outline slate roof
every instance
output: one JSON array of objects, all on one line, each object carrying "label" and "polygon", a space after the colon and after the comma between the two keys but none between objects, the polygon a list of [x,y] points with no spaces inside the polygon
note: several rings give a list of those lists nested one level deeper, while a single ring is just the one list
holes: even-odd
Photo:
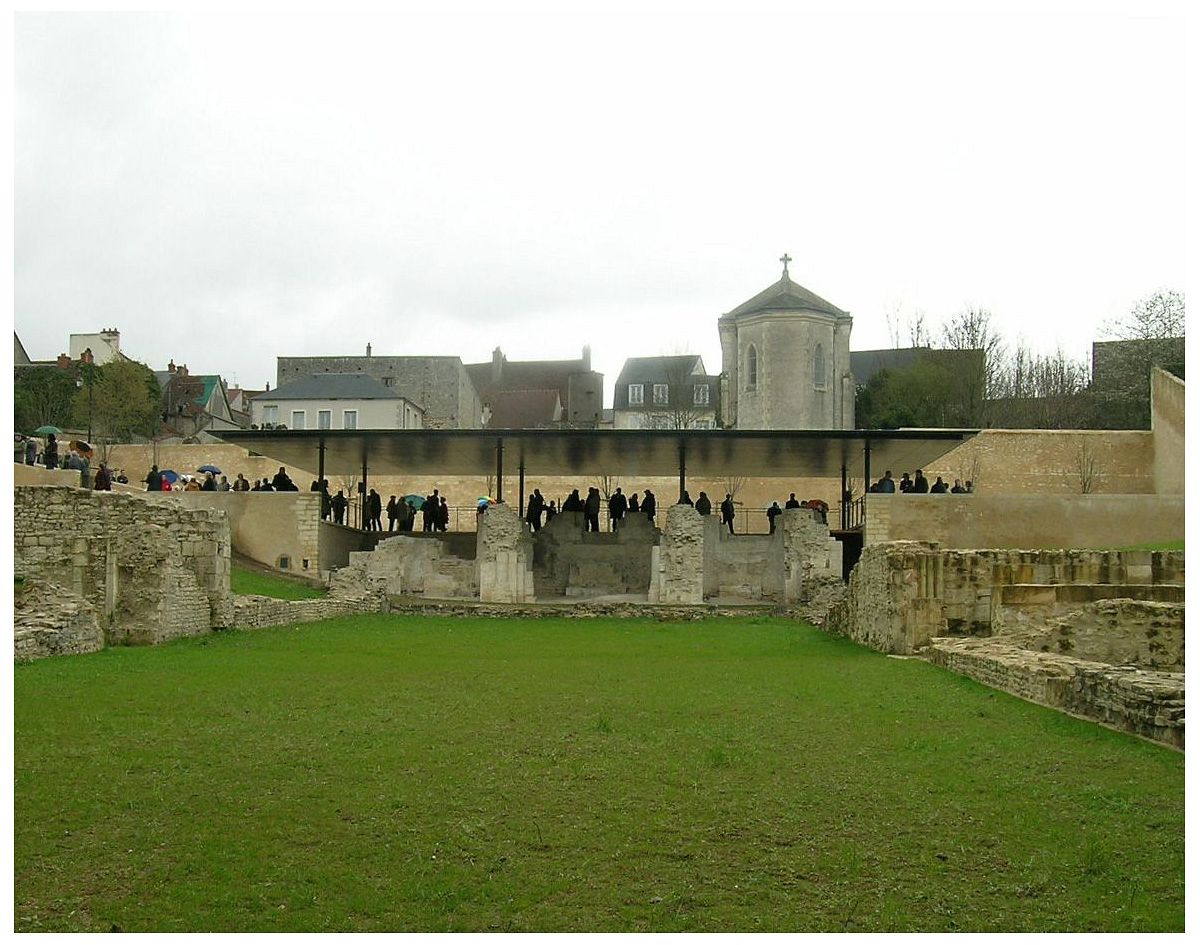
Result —
[{"label": "slate roof", "polygon": [[562,406],[559,393],[556,389],[544,390],[507,391],[494,402],[488,402],[492,412],[487,426],[491,429],[528,429],[549,428],[561,419]]},{"label": "slate roof", "polygon": [[400,394],[375,379],[364,374],[356,373],[325,373],[298,378],[272,391],[265,391],[250,398],[257,401],[274,400],[353,400],[402,399]]},{"label": "slate roof", "polygon": [[[613,403],[614,409],[663,410],[662,405],[653,405],[651,389],[645,391],[645,403],[631,407],[628,401],[628,388],[630,384],[667,384],[672,388],[678,388],[683,377],[683,386],[687,388],[686,401],[687,409],[702,412],[716,408],[718,375],[706,375],[702,359],[696,355],[675,355],[669,356],[627,358],[615,383]],[[692,406],[691,387],[708,384],[710,388],[708,405]],[[676,392],[670,391],[672,405],[676,404]],[[692,373],[694,368],[699,368],[698,373]]]},{"label": "slate roof", "polygon": [[500,391],[542,391],[551,389],[558,390],[564,405],[568,397],[568,380],[571,375],[590,371],[583,359],[532,361],[509,361],[505,359],[502,364],[500,380],[496,382],[492,381],[493,361],[463,365],[481,400],[486,401]]},{"label": "slate roof", "polygon": [[814,311],[836,316],[849,316],[848,312],[844,311],[791,280],[786,272],[780,280],[721,317],[731,319],[766,311]]}]

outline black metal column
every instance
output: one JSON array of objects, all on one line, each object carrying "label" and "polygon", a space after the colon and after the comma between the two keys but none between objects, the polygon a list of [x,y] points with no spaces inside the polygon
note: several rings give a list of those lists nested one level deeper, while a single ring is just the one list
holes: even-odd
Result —
[{"label": "black metal column", "polygon": [[525,488],[525,468],[523,460],[519,465],[519,488],[518,501],[519,505],[518,510],[520,516],[524,519],[525,506],[524,508]]},{"label": "black metal column", "polygon": [[684,443],[680,441],[679,448],[679,499],[682,500],[683,494],[686,490],[686,449]]},{"label": "black metal column", "polygon": [[360,485],[361,492],[360,515],[360,530],[366,530],[366,526],[368,521],[368,510],[367,471],[368,467],[366,454],[364,453],[362,461],[362,477]]},{"label": "black metal column", "polygon": [[849,500],[847,496],[847,468],[844,460],[841,466],[841,488],[839,497],[840,519],[840,527],[843,531],[848,527],[849,509]]},{"label": "black metal column", "polygon": [[498,438],[496,442],[496,493],[495,498],[497,502],[503,502],[503,456],[504,448],[502,439]]},{"label": "black metal column", "polygon": [[326,446],[324,439],[319,440],[318,461],[318,483],[319,489],[323,489],[325,460]]}]

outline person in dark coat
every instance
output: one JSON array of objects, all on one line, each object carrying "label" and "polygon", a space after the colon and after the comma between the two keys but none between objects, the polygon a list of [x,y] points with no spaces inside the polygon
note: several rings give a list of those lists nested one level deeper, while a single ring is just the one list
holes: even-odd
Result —
[{"label": "person in dark coat", "polygon": [[334,523],[340,525],[344,523],[345,513],[348,504],[348,500],[344,494],[344,490],[339,490],[335,496],[331,499],[331,503],[334,519]]},{"label": "person in dark coat", "polygon": [[299,490],[287,474],[285,468],[281,466],[278,473],[274,476],[271,482],[273,490],[278,492],[297,491]]},{"label": "person in dark coat", "polygon": [[879,481],[880,493],[893,494],[896,492],[896,485],[892,475],[891,469],[885,471],[884,477]]},{"label": "person in dark coat", "polygon": [[579,494],[578,489],[574,489],[563,503],[561,510],[563,512],[580,512],[584,511],[584,504]]},{"label": "person in dark coat", "polygon": [[558,510],[556,506],[556,502],[553,499],[546,508],[546,519],[545,523],[548,527],[549,524],[558,513]]},{"label": "person in dark coat", "polygon": [[654,493],[648,489],[643,491],[643,499],[641,505],[641,510],[646,516],[651,524],[654,524],[656,512],[656,501]]},{"label": "person in dark coat", "polygon": [[215,478],[211,472],[206,473],[206,477],[201,487],[202,491],[217,491],[217,484]]},{"label": "person in dark coat", "polygon": [[101,462],[94,479],[94,489],[98,491],[112,491],[112,481],[111,474],[105,463]]},{"label": "person in dark coat", "polygon": [[898,487],[900,493],[910,493],[913,489],[913,483],[909,473],[904,471],[899,482]]},{"label": "person in dark coat", "polygon": [[769,534],[774,534],[776,530],[776,519],[783,511],[779,506],[777,501],[773,501],[771,506],[767,509],[766,513],[769,523]]},{"label": "person in dark coat", "polygon": [[959,479],[955,479],[954,485],[950,490],[951,493],[956,494],[966,494],[966,490]]},{"label": "person in dark coat", "polygon": [[147,484],[147,491],[152,492],[162,492],[162,476],[156,464],[153,464],[147,475],[143,481]]},{"label": "person in dark coat", "polygon": [[694,503],[687,490],[682,490],[679,500],[677,504],[681,504],[685,505],[694,506]]},{"label": "person in dark coat", "polygon": [[627,498],[623,494],[621,488],[617,487],[614,493],[610,498],[608,504],[608,510],[610,521],[610,530],[616,531],[624,517],[628,508]]},{"label": "person in dark coat", "polygon": [[731,494],[727,494],[720,507],[722,523],[727,525],[730,535],[734,534],[734,527],[735,509]]},{"label": "person in dark coat", "polygon": [[802,503],[796,499],[795,493],[791,493],[789,498],[785,504],[784,508],[789,509],[802,508]]},{"label": "person in dark coat", "polygon": [[24,446],[24,461],[25,465],[34,466],[37,453],[37,442],[32,438],[26,438]]},{"label": "person in dark coat", "polygon": [[638,496],[636,491],[631,493],[629,497],[628,512],[631,516],[639,512]]},{"label": "person in dark coat", "polygon": [[387,515],[389,523],[388,529],[389,533],[397,529],[397,521],[400,515],[399,507],[396,495],[391,495],[389,501],[386,506]]},{"label": "person in dark coat", "polygon": [[329,487],[328,479],[320,481],[320,512],[322,520],[329,521],[331,510]]},{"label": "person in dark coat", "polygon": [[444,532],[448,530],[450,512],[446,498],[442,496],[438,507],[438,511],[436,523],[437,530]]},{"label": "person in dark coat", "polygon": [[541,527],[541,519],[544,506],[544,500],[540,493],[540,490],[535,489],[533,493],[529,495],[527,503],[525,520],[533,532],[538,531]]},{"label": "person in dark coat", "polygon": [[401,531],[413,532],[417,514],[417,510],[413,502],[406,500],[401,507],[403,517],[401,520]]},{"label": "person in dark coat", "polygon": [[426,497],[426,501],[422,508],[422,523],[424,532],[432,532],[436,530],[438,517],[440,509],[439,490],[434,489],[432,493]]},{"label": "person in dark coat", "polygon": [[695,503],[696,511],[703,516],[710,516],[712,509],[711,502],[704,491],[701,491]]},{"label": "person in dark coat", "polygon": [[929,483],[921,469],[917,469],[913,483],[913,487],[911,491],[918,494],[928,493],[930,490]]},{"label": "person in dark coat", "polygon": [[943,480],[941,476],[937,476],[934,484],[929,490],[931,494],[943,494],[949,492],[949,486]]},{"label": "person in dark coat", "polygon": [[47,439],[43,455],[45,466],[48,469],[57,469],[59,460],[58,453],[58,445],[56,439],[55,434],[51,433],[47,435]]},{"label": "person in dark coat", "polygon": [[380,496],[374,489],[370,489],[368,497],[369,521],[368,530],[377,531],[382,531],[382,522],[381,522],[383,502]]},{"label": "person in dark coat", "polygon": [[596,487],[590,487],[584,505],[585,531],[599,532],[598,518],[601,504],[601,497],[599,491]]}]

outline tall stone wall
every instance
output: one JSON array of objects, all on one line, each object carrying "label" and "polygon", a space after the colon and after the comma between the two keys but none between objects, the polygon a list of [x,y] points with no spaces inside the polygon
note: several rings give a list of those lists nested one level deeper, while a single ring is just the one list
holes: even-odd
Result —
[{"label": "tall stone wall", "polygon": [[312,492],[199,492],[144,493],[143,497],[150,501],[185,508],[220,510],[229,518],[232,546],[238,553],[276,570],[308,577],[318,577],[322,569],[320,554],[320,494]]},{"label": "tall stone wall", "polygon": [[1154,368],[1151,375],[1151,432],[1153,443],[1155,492],[1165,495],[1182,495],[1185,491],[1185,383],[1162,369]]},{"label": "tall stone wall", "polygon": [[[938,474],[951,485],[955,478],[973,480],[977,492],[1000,495],[1077,495],[1081,493],[1080,470],[1081,451],[1092,457],[1095,463],[1095,493],[1146,494],[1155,492],[1153,435],[1148,431],[988,430],[983,431],[927,465],[925,472],[931,484]],[[876,477],[884,470],[872,471]],[[903,470],[893,471],[898,477]]]},{"label": "tall stone wall", "polygon": [[19,576],[61,585],[94,609],[107,643],[156,643],[173,637],[206,633],[214,626],[228,626],[232,615],[229,585],[230,541],[228,518],[223,513],[148,502],[142,497],[61,487],[15,487],[14,492],[14,569]]},{"label": "tall stone wall", "polygon": [[558,597],[572,598],[619,594],[645,594],[649,588],[651,548],[657,540],[658,532],[644,515],[627,516],[617,531],[585,532],[582,513],[569,512],[558,515],[534,535],[533,573],[537,595],[542,600]]},{"label": "tall stone wall", "polygon": [[14,594],[14,658],[23,661],[55,655],[78,654],[94,652],[104,647],[104,632],[97,619],[95,608],[72,591],[59,585],[38,579],[24,579],[17,584]]},{"label": "tall stone wall", "polygon": [[533,541],[527,528],[514,507],[502,503],[491,506],[479,517],[476,558],[478,571],[479,601],[486,603],[519,603],[532,602],[535,598],[533,570]]},{"label": "tall stone wall", "polygon": [[1184,496],[1078,494],[1074,495],[904,494],[871,494],[866,497],[866,545],[900,541],[934,541],[947,548],[1109,548],[1184,539]]},{"label": "tall stone wall", "polygon": [[658,545],[652,548],[649,602],[659,604],[702,604],[704,597],[704,554],[705,534],[704,517],[699,515],[691,505],[671,505],[667,511],[665,528]]},{"label": "tall stone wall", "polygon": [[866,547],[850,579],[847,595],[829,614],[827,628],[887,653],[911,654],[927,647],[934,636],[991,636],[997,588],[1007,585],[1182,585],[1185,581],[1183,552],[1133,552],[1070,550],[1027,551],[998,549],[978,550],[945,550],[923,542],[896,542]]}]

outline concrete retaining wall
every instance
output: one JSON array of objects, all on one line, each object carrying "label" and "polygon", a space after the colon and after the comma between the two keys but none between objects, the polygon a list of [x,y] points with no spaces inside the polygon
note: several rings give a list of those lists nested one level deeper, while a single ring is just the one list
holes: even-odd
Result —
[{"label": "concrete retaining wall", "polygon": [[895,494],[866,496],[866,546],[895,541],[934,541],[947,548],[1118,548],[1139,544],[1184,539],[1184,496],[1126,495],[1050,495],[1026,496],[978,494]]}]

